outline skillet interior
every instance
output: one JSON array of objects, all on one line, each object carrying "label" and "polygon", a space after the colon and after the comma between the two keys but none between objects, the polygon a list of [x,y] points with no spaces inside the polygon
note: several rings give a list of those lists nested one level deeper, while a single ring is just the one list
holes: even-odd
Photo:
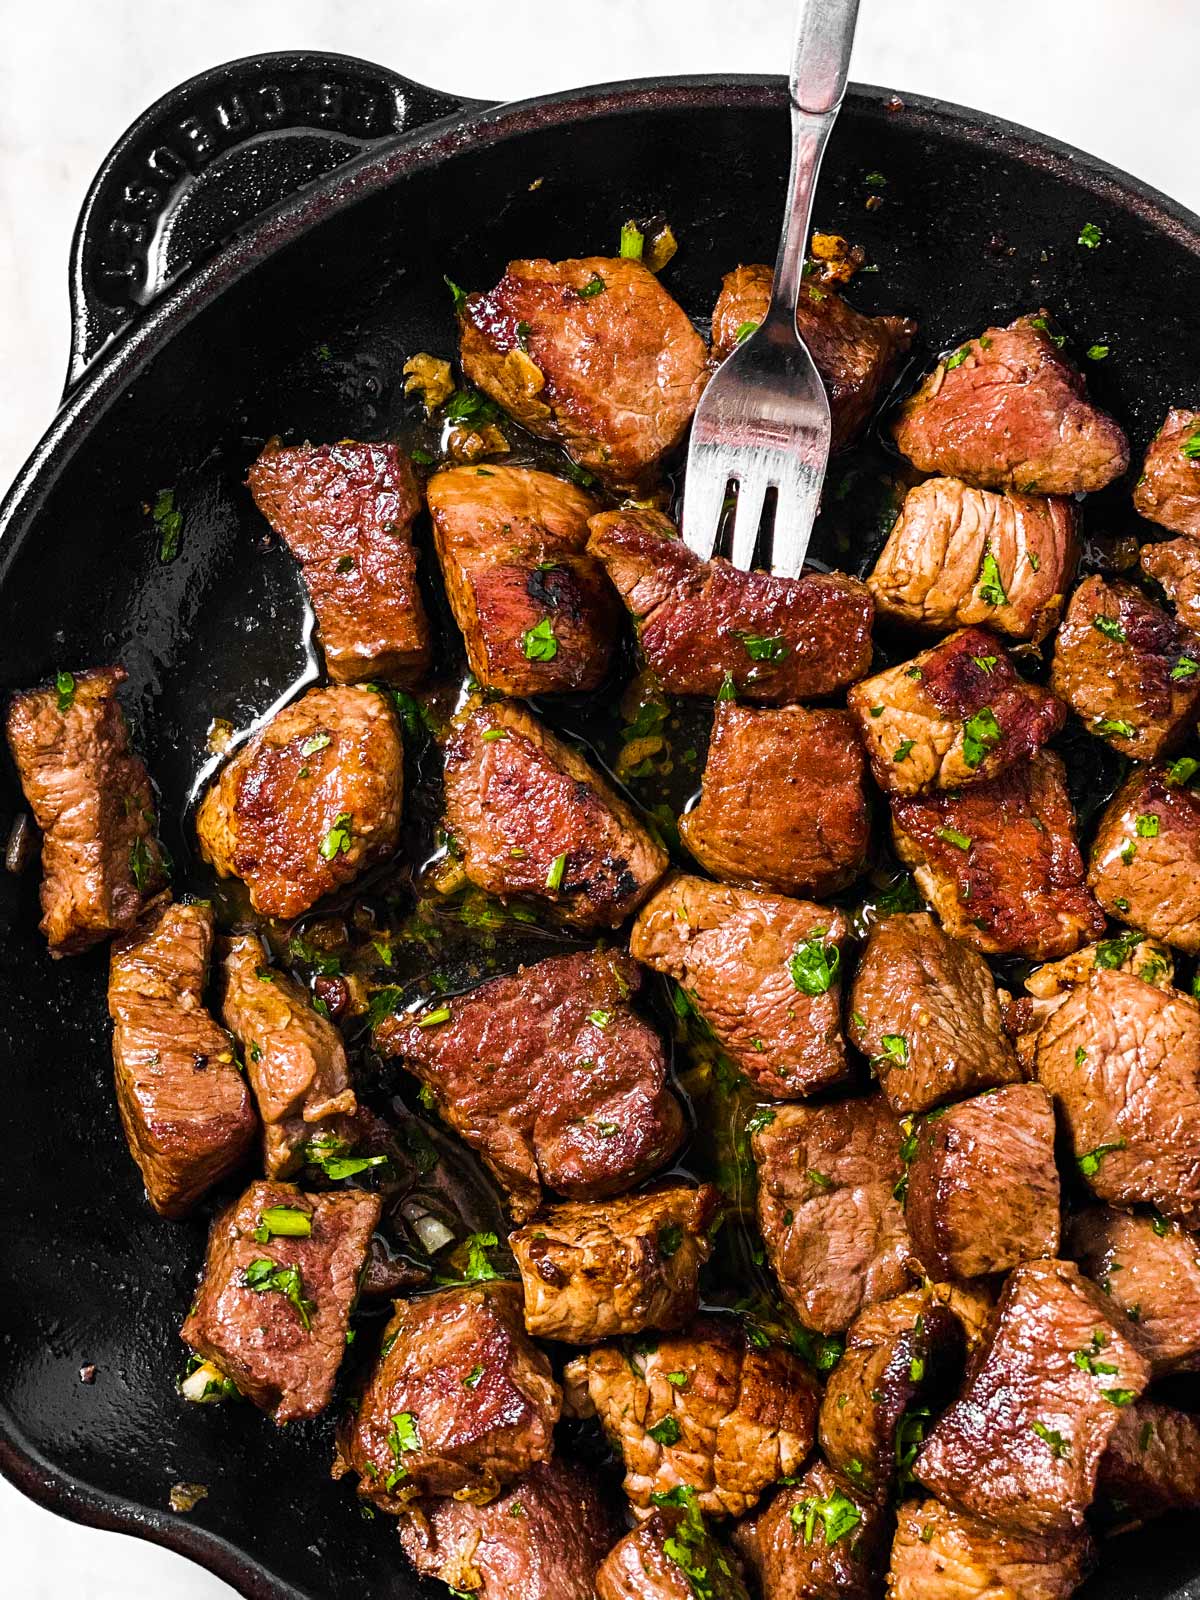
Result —
[{"label": "skillet interior", "polygon": [[[262,528],[239,482],[265,435],[382,437],[407,413],[398,373],[407,353],[451,349],[452,323],[443,273],[471,287],[492,283],[510,256],[610,251],[624,216],[665,211],[682,244],[665,280],[693,315],[708,315],[722,272],[737,261],[770,258],[786,159],[784,99],[778,86],[709,83],[588,100],[587,94],[488,118],[492,136],[380,183],[364,168],[361,198],[265,258],[150,356],[69,458],[55,457],[37,511],[13,517],[0,556],[0,689],[32,682],[57,668],[121,659],[130,671],[128,709],[163,798],[164,839],[181,865],[189,859],[181,819],[213,714],[246,724],[305,671],[303,596],[289,560],[256,548]],[[147,1209],[114,1112],[104,997],[105,953],[53,964],[36,929],[36,873],[0,882],[0,1040],[10,1126],[0,1184],[0,1466],[28,1491],[70,1515],[158,1538],[213,1567],[248,1595],[333,1599],[445,1593],[411,1578],[385,1519],[362,1522],[348,1490],[328,1482],[329,1423],[274,1428],[237,1407],[198,1409],[177,1400],[178,1328],[201,1257],[207,1219],[169,1225]],[[858,277],[852,297],[863,309],[908,311],[922,323],[922,356],[1020,310],[1046,303],[1081,348],[1105,342],[1112,355],[1088,372],[1095,398],[1129,427],[1136,459],[1169,403],[1195,397],[1189,329],[1200,299],[1200,239],[1144,198],[994,126],[928,106],[888,112],[882,95],[856,93],[842,116],[822,180],[817,222],[864,244],[879,273]],[[1200,1597],[1200,1556],[1184,1522],[1114,1543],[1086,1594],[1094,1600]],[[164,485],[176,485],[188,520],[179,559],[163,567],[144,507]],[[210,1494],[186,1519],[165,1510],[171,1484],[203,1482]],[[15,775],[3,768],[0,826],[19,804]],[[1095,222],[1110,242],[1092,252],[1075,244],[1082,223]],[[1128,511],[1095,507],[1096,525],[1122,531]],[[82,1363],[98,1366],[94,1385],[79,1383]],[[888,179],[880,192],[864,184],[869,171]]]}]

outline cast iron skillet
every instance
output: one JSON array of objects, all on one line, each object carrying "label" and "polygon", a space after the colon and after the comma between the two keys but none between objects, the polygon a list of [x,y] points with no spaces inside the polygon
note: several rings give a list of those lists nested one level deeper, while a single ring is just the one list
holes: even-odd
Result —
[{"label": "cast iron skillet", "polygon": [[[491,284],[511,256],[609,252],[625,216],[666,212],[682,244],[667,280],[687,309],[705,315],[729,266],[771,256],[788,153],[783,80],[715,78],[635,82],[495,109],[462,102],[348,58],[288,55],[231,64],[175,90],[133,127],[103,168],[82,215],[71,266],[75,337],[65,406],[0,509],[0,689],[32,683],[59,667],[123,660],[135,730],[162,791],[166,844],[186,863],[181,816],[214,712],[244,724],[309,670],[300,582],[285,555],[257,550],[261,527],[239,483],[265,436],[279,429],[316,439],[385,435],[403,411],[398,370],[407,352],[452,347],[445,273],[470,287]],[[178,1330],[201,1256],[206,1222],[166,1223],[149,1212],[115,1117],[104,994],[106,952],[53,964],[36,929],[36,873],[0,881],[0,1041],[7,1127],[0,1170],[0,1469],[31,1496],[74,1519],[151,1538],[203,1563],[249,1596],[304,1600],[444,1594],[408,1573],[386,1518],[363,1522],[349,1490],[328,1481],[329,1423],[276,1429],[239,1407],[196,1408],[177,1399]],[[1088,373],[1096,399],[1130,427],[1136,458],[1170,402],[1196,400],[1191,330],[1200,298],[1200,219],[1093,159],[977,113],[860,87],[850,94],[823,174],[817,222],[860,241],[880,270],[855,282],[856,303],[919,317],[925,356],[1019,310],[1048,304],[1080,348],[1104,342],[1112,354]],[[1087,1593],[1095,1600],[1200,1597],[1200,1547],[1179,1522],[1113,1543]],[[180,557],[163,566],[145,504],[169,484],[187,515]],[[166,1509],[171,1484],[202,1482],[210,1493],[187,1517]],[[0,829],[20,803],[11,767],[0,776]],[[1099,250],[1076,244],[1086,222],[1103,230]],[[1113,530],[1129,515],[1112,499]]]}]

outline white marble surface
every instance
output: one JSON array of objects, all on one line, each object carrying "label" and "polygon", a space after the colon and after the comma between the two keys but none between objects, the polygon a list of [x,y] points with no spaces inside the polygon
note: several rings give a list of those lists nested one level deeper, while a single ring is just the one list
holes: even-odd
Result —
[{"label": "white marble surface", "polygon": [[[66,262],[76,210],[94,170],[114,139],[155,97],[193,73],[228,58],[281,48],[328,48],[383,61],[429,84],[478,96],[514,98],[587,82],[675,72],[784,70],[793,8],[782,0],[597,0],[574,6],[558,0],[513,0],[494,8],[436,0],[211,0],[202,5],[166,0],[0,0],[0,485],[11,479],[53,413],[65,369],[67,347]],[[1200,210],[1195,72],[1200,36],[1200,11],[1192,0],[1013,0],[992,8],[973,0],[864,0],[853,73],[858,79],[977,105],[1092,150]],[[34,1507],[0,1479],[0,1547],[5,1553],[2,1592],[36,1600],[216,1600],[233,1592],[200,1569],[151,1546],[69,1525]]]}]

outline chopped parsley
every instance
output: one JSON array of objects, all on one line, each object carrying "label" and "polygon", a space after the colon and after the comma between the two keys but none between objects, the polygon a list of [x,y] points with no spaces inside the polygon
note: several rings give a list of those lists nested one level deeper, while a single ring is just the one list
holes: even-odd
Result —
[{"label": "chopped parsley", "polygon": [[456,311],[462,307],[467,297],[466,292],[447,275],[443,275],[443,280],[450,291],[454,307]]},{"label": "chopped parsley", "polygon": [[311,1332],[311,1314],[315,1307],[315,1302],[304,1298],[302,1276],[299,1268],[294,1265],[280,1265],[268,1258],[257,1258],[244,1269],[242,1280],[243,1286],[257,1293],[274,1292],[284,1295],[297,1311],[306,1332]]},{"label": "chopped parsley", "polygon": [[797,946],[788,960],[787,965],[794,987],[804,994],[815,997],[828,992],[838,978],[841,956],[839,946],[825,943],[826,929],[820,928],[815,930],[805,941]]},{"label": "chopped parsley", "polygon": [[329,746],[331,742],[331,735],[323,731],[312,736],[302,744],[300,752],[302,756],[307,757],[312,755]]},{"label": "chopped parsley", "polygon": [[675,1388],[685,1388],[689,1380],[689,1374],[683,1370],[676,1370],[665,1374],[668,1383]]},{"label": "chopped parsley", "polygon": [[312,1232],[311,1213],[295,1207],[280,1206],[268,1208],[260,1213],[258,1224],[253,1231],[253,1238],[260,1244],[266,1244],[270,1237],[310,1237]]},{"label": "chopped parsley", "polygon": [[145,836],[137,835],[132,841],[129,852],[129,867],[136,887],[139,893],[144,893],[154,875],[154,861]]},{"label": "chopped parsley", "polygon": [[1129,1406],[1136,1400],[1138,1391],[1125,1388],[1114,1388],[1101,1391],[1103,1398],[1116,1406],[1121,1407]]},{"label": "chopped parsley", "polygon": [[1180,453],[1187,459],[1191,461],[1200,460],[1200,427],[1197,427],[1180,446]]},{"label": "chopped parsley", "polygon": [[1098,631],[1114,641],[1122,643],[1127,643],[1127,636],[1124,629],[1118,620],[1102,614],[1095,614],[1093,618],[1093,627]]},{"label": "chopped parsley", "polygon": [[1086,1177],[1093,1177],[1098,1173],[1101,1161],[1106,1154],[1126,1148],[1126,1141],[1122,1139],[1117,1141],[1099,1145],[1092,1150],[1077,1158],[1077,1165],[1082,1175]]},{"label": "chopped parsley", "polygon": [[811,1167],[806,1169],[806,1176],[808,1180],[819,1188],[827,1191],[833,1188],[833,1181],[824,1173]]},{"label": "chopped parsley", "polygon": [[396,1464],[385,1480],[385,1487],[389,1492],[409,1474],[402,1463],[402,1455],[420,1450],[422,1443],[414,1414],[406,1411],[393,1416],[387,1437],[387,1442]]},{"label": "chopped parsley", "polygon": [[319,847],[320,856],[327,861],[333,861],[340,854],[348,854],[351,848],[353,819],[350,813],[342,813],[337,816],[333,825],[326,834]]},{"label": "chopped parsley", "polygon": [[1171,764],[1166,773],[1165,778],[1167,785],[1173,787],[1185,785],[1191,780],[1200,769],[1200,762],[1196,758],[1184,757],[1178,759]]},{"label": "chopped parsley", "polygon": [[1071,1444],[1061,1433],[1050,1428],[1045,1424],[1039,1421],[1034,1421],[1031,1425],[1032,1430],[1047,1446],[1053,1456],[1057,1459],[1069,1459],[1071,1455]]},{"label": "chopped parsley", "polygon": [[832,1546],[859,1526],[862,1520],[862,1513],[852,1500],[836,1488],[823,1498],[807,1496],[791,1507],[789,1517],[793,1527],[802,1536],[805,1546],[812,1543],[819,1524],[827,1546]]},{"label": "chopped parsley", "polygon": [[1002,742],[1003,735],[994,713],[990,707],[985,706],[971,716],[963,725],[963,758],[967,766],[973,770],[981,764],[989,750],[993,749]]},{"label": "chopped parsley", "polygon": [[1097,717],[1093,724],[1094,731],[1102,737],[1117,737],[1125,739],[1133,739],[1136,735],[1136,728],[1126,720]]},{"label": "chopped parsley", "polygon": [[652,1426],[647,1429],[647,1435],[662,1447],[669,1447],[677,1444],[682,1436],[682,1431],[676,1418],[672,1415],[668,1415]]},{"label": "chopped parsley", "polygon": [[462,1380],[462,1386],[467,1389],[474,1390],[483,1378],[485,1369],[482,1364],[476,1363]]},{"label": "chopped parsley", "polygon": [[991,674],[997,662],[997,657],[993,655],[987,655],[985,656],[975,656],[971,658],[984,673]]},{"label": "chopped parsley", "polygon": [[350,1145],[344,1140],[325,1134],[308,1142],[303,1148],[305,1164],[319,1168],[332,1182],[357,1175],[364,1171],[387,1163],[387,1156],[358,1157],[350,1155]]},{"label": "chopped parsley", "polygon": [[598,273],[594,273],[587,283],[575,291],[580,298],[589,299],[604,291],[607,286],[603,278]]},{"label": "chopped parsley", "polygon": [[986,546],[978,578],[977,593],[984,603],[993,606],[1007,605],[1009,601],[1002,582],[999,566],[990,548]]},{"label": "chopped parsley", "polygon": [[1136,930],[1130,933],[1097,943],[1094,958],[1094,964],[1097,968],[1114,969],[1119,968],[1142,941],[1143,935]]},{"label": "chopped parsley", "polygon": [[747,1119],[746,1128],[747,1133],[754,1133],[764,1129],[776,1120],[776,1114],[774,1110],[769,1108],[760,1108]]},{"label": "chopped parsley", "polygon": [[937,837],[963,851],[969,851],[972,845],[972,839],[951,827],[942,827],[937,830]]},{"label": "chopped parsley", "polygon": [[746,633],[741,635],[744,647],[752,660],[773,662],[783,659],[788,652],[782,636],[768,637]]},{"label": "chopped parsley", "polygon": [[489,1251],[496,1248],[498,1244],[498,1236],[493,1232],[481,1232],[470,1235],[465,1241],[467,1260],[463,1275],[464,1280],[470,1283],[486,1282],[498,1279],[500,1275],[489,1258]]},{"label": "chopped parsley", "polygon": [[736,701],[736,691],[731,673],[726,671],[716,697],[718,702]]},{"label": "chopped parsley", "polygon": [[1090,346],[1086,352],[1086,359],[1093,361],[1101,361],[1107,358],[1110,352],[1110,347],[1105,344],[1097,343]]},{"label": "chopped parsley", "polygon": [[662,1551],[686,1577],[695,1600],[715,1600],[740,1588],[736,1583],[729,1562],[710,1538],[699,1506],[695,1489],[689,1485],[681,1484],[666,1493],[654,1493],[651,1498],[655,1506],[680,1508],[684,1514],[663,1542]]},{"label": "chopped parsley", "polygon": [[905,760],[909,755],[914,746],[915,741],[911,738],[902,740],[893,753],[893,762],[897,764]]},{"label": "chopped parsley", "polygon": [[1158,837],[1160,830],[1160,820],[1158,815],[1153,813],[1137,815],[1135,823],[1135,830],[1139,837],[1148,839]]},{"label": "chopped parsley", "polygon": [[492,727],[485,730],[482,734],[483,741],[488,742],[493,742],[500,739],[504,739],[508,737],[508,733],[505,728],[497,727]]},{"label": "chopped parsley", "polygon": [[597,1009],[589,1013],[586,1020],[602,1029],[607,1028],[613,1019],[613,1012]]},{"label": "chopped parsley", "polygon": [[1077,242],[1080,245],[1090,249],[1098,248],[1103,239],[1103,235],[1100,229],[1096,224],[1089,222],[1084,224],[1080,231]]},{"label": "chopped parsley", "polygon": [[550,661],[557,656],[558,646],[552,621],[548,616],[532,627],[524,631],[521,637],[522,650],[527,659],[535,661]]},{"label": "chopped parsley", "polygon": [[1182,656],[1173,668],[1170,675],[1173,680],[1185,680],[1196,674],[1200,669],[1200,665],[1193,659],[1187,656]]},{"label": "chopped parsley", "polygon": [[657,1235],[657,1244],[662,1253],[669,1258],[675,1256],[683,1241],[683,1229],[677,1224],[667,1224],[659,1229]]},{"label": "chopped parsley", "polygon": [[881,1039],[882,1053],[873,1059],[879,1063],[888,1063],[893,1067],[903,1068],[908,1066],[909,1060],[908,1042],[905,1036],[897,1034],[884,1034]]},{"label": "chopped parsley", "polygon": [[159,535],[159,561],[165,565],[174,560],[178,554],[183,525],[183,514],[175,507],[174,490],[165,488],[159,494],[152,510],[152,518]]},{"label": "chopped parsley", "polygon": [[966,345],[957,350],[945,360],[945,367],[948,372],[954,370],[965,362],[970,353],[970,346]]},{"label": "chopped parsley", "polygon": [[71,672],[61,671],[56,676],[55,685],[57,696],[57,708],[60,712],[66,712],[70,708],[74,701],[76,689],[76,680]]},{"label": "chopped parsley", "polygon": [[[752,320],[748,320],[741,323],[735,331],[735,343],[739,345],[752,335],[759,328],[759,322]],[[1197,435],[1200,437],[1200,430]]]}]

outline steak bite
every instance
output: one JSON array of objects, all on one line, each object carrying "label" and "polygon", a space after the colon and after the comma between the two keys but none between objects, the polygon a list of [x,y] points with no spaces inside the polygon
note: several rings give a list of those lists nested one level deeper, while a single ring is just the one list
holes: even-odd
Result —
[{"label": "steak bite", "polygon": [[1200,1511],[1200,1418],[1151,1400],[1142,1400],[1124,1411],[1099,1466],[1098,1492],[1118,1516],[1147,1519],[1173,1511]]},{"label": "steak bite", "polygon": [[[842,449],[861,431],[916,333],[916,324],[905,317],[862,315],[833,290],[806,280],[801,288],[796,309],[796,327],[825,383],[829,398],[832,422],[831,448]],[[767,313],[774,275],[767,264],[740,266],[725,276],[712,318],[713,358],[721,362]]]},{"label": "steak bite", "polygon": [[533,1466],[488,1504],[448,1497],[415,1503],[399,1520],[398,1530],[403,1550],[420,1575],[441,1580],[455,1593],[471,1595],[471,1600],[595,1600],[598,1565],[618,1531],[593,1476],[580,1466],[558,1458]]},{"label": "steak bite", "polygon": [[25,798],[42,833],[41,931],[46,935],[52,957],[79,953],[112,935],[132,928],[148,904],[167,886],[167,872],[155,832],[154,800],[145,765],[130,747],[128,725],[115,693],[127,674],[116,666],[58,675],[55,686],[14,693],[7,708],[7,736]]},{"label": "steak bite", "polygon": [[181,1218],[211,1186],[240,1166],[254,1142],[258,1126],[247,1087],[238,1069],[233,1041],[204,1008],[203,999],[213,941],[213,914],[210,904],[167,904],[152,914],[138,931],[126,935],[112,947],[107,1004],[114,1024],[112,1046],[119,1111],[130,1150],[141,1171],[151,1205],[163,1216]]},{"label": "steak bite", "polygon": [[682,1484],[695,1490],[698,1509],[706,1515],[738,1517],[748,1511],[772,1482],[798,1471],[813,1444],[818,1398],[816,1385],[802,1359],[777,1345],[761,1350],[747,1340],[741,1327],[724,1320],[699,1318],[686,1335],[666,1334],[649,1349],[640,1344],[633,1353],[612,1345],[592,1350],[570,1362],[564,1376],[568,1408],[577,1416],[596,1416],[625,1459],[625,1490],[636,1510],[650,1511],[656,1495],[669,1493]]},{"label": "steak bite", "polygon": [[564,921],[583,927],[615,927],[636,909],[668,867],[667,854],[608,783],[572,747],[553,734],[519,704],[500,701],[475,709],[451,736],[445,747],[446,828],[463,852],[462,866],[469,881],[498,897],[526,896],[542,901]]},{"label": "steak bite", "polygon": [[1200,538],[1200,413],[1185,408],[1172,408],[1149,446],[1133,496],[1134,506],[1143,517],[1175,532],[1194,538]]},{"label": "steak bite", "polygon": [[899,448],[922,472],[946,474],[983,488],[1044,495],[1068,495],[1099,490],[1123,474],[1129,464],[1129,444],[1117,423],[1087,400],[1082,376],[1062,357],[1046,327],[1047,312],[1021,317],[1005,328],[992,327],[941,362],[904,405],[892,430]]},{"label": "steak bite", "polygon": [[914,1441],[920,1440],[931,1403],[944,1397],[960,1375],[965,1354],[964,1328],[951,1310],[925,1291],[915,1290],[864,1310],[849,1328],[844,1355],[829,1375],[819,1414],[819,1443],[829,1465],[861,1495],[880,1502],[889,1497],[900,1466],[907,1470]]},{"label": "steak bite", "polygon": [[983,958],[946,935],[926,912],[890,916],[874,925],[855,976],[851,999],[851,1038],[870,1062],[892,1109],[902,1112],[925,1111],[946,1100],[1021,1080],[1021,1069],[1003,1028],[995,981]]},{"label": "steak bite", "polygon": [[429,664],[431,644],[429,625],[417,581],[411,526],[421,507],[421,496],[409,459],[395,443],[362,443],[345,439],[335,444],[284,448],[272,441],[249,470],[247,482],[259,510],[297,558],[314,611],[329,677],[337,684],[377,678],[404,685],[420,678]]},{"label": "steak bite", "polygon": [[991,782],[971,785],[956,794],[892,798],[893,837],[900,860],[911,869],[923,896],[931,903],[947,933],[985,954],[1021,955],[1034,961],[1062,957],[1103,932],[1106,918],[1084,882],[1084,865],[1076,840],[1075,818],[1060,757],[1044,749],[1029,762],[1011,768]]},{"label": "steak bite", "polygon": [[388,1018],[375,1031],[375,1045],[384,1055],[397,1056],[434,1093],[440,1115],[486,1162],[509,1195],[514,1216],[521,1220],[537,1207],[543,1186],[574,1199],[598,1199],[633,1187],[673,1155],[685,1130],[681,1107],[667,1085],[667,1065],[659,1037],[626,1003],[639,984],[638,968],[622,951],[575,953],[548,959],[487,983],[420,1016],[409,1014]]},{"label": "steak bite", "polygon": [[202,855],[221,877],[236,876],[248,885],[252,907],[262,915],[290,918],[300,915],[326,894],[344,886],[369,867],[386,860],[398,843],[403,787],[403,746],[388,699],[363,687],[314,688],[277,714],[228,761],[202,800],[196,823]]},{"label": "steak bite", "polygon": [[264,1130],[264,1162],[269,1178],[288,1176],[305,1163],[304,1148],[311,1136],[345,1137],[348,1119],[358,1110],[340,1032],[313,1008],[307,992],[284,971],[267,966],[261,941],[254,935],[237,935],[230,940],[222,965],[224,981],[223,1019],[238,1040]]},{"label": "steak bite", "polygon": [[1105,739],[1113,748],[1135,759],[1147,760],[1174,750],[1184,739],[1200,708],[1200,640],[1132,585],[1092,575],[1076,589],[1056,641],[1050,684],[1093,733]]},{"label": "steak bite", "polygon": [[798,578],[783,578],[759,571],[742,571],[720,556],[705,562],[684,545],[672,523],[660,512],[633,509],[593,515],[588,549],[601,560],[635,622],[640,646],[662,689],[669,693],[713,697],[731,685],[741,699],[764,704],[781,704],[828,695],[861,677],[871,666],[873,604],[862,582],[840,573],[809,572]]},{"label": "steak bite", "polygon": [[[1179,621],[1195,633],[1200,633],[1200,530],[1195,538],[1183,537],[1159,543],[1146,544],[1141,548],[1139,560],[1142,571],[1159,583],[1174,607]],[[1192,468],[1200,483],[1200,464]]]},{"label": "steak bite", "polygon": [[909,662],[896,665],[850,689],[846,705],[856,718],[876,783],[887,792],[910,795],[957,788],[996,777],[1014,763],[1029,758],[1065,725],[1066,708],[1052,693],[1021,678],[997,638],[980,628],[959,631]]},{"label": "steak bite", "polygon": [[334,1477],[357,1472],[359,1495],[389,1512],[399,1512],[419,1497],[448,1495],[484,1501],[553,1453],[553,1431],[561,1410],[561,1395],[545,1356],[528,1339],[521,1324],[521,1294],[516,1284],[498,1281],[472,1287],[450,1287],[416,1299],[396,1301],[378,1359],[356,1408],[340,1424]]},{"label": "steak bite", "polygon": [[467,295],[459,307],[461,361],[465,375],[532,433],[561,443],[576,462],[612,486],[635,486],[651,475],[662,457],[681,441],[708,378],[707,350],[683,311],[646,267],[636,260],[591,257],[554,263],[544,259],[512,261],[493,291]]},{"label": "steak bite", "polygon": [[1049,1539],[1041,1535],[1002,1530],[988,1522],[964,1515],[932,1499],[905,1501],[899,1509],[888,1577],[887,1600],[1068,1600],[1091,1569],[1095,1552],[1085,1531]]},{"label": "steak bite", "polygon": [[794,895],[831,893],[850,884],[863,868],[869,833],[863,755],[850,714],[839,710],[810,710],[798,705],[759,710],[728,701],[717,704],[698,805],[679,819],[679,831],[688,849],[702,866],[717,878]]},{"label": "steak bite", "polygon": [[640,910],[629,945],[635,959],[676,981],[711,1028],[722,1048],[758,1089],[778,1099],[796,1098],[843,1079],[848,1068],[841,1027],[840,968],[850,926],[843,913],[808,902],[716,884],[687,874],[671,880]]},{"label": "steak bite", "polygon": [[1055,628],[1078,560],[1077,513],[1071,500],[992,492],[972,487],[954,478],[936,477],[912,487],[867,583],[879,615],[925,629],[940,631],[982,625],[1007,636],[1039,642]]},{"label": "steak bite", "polygon": [[1070,1222],[1069,1251],[1084,1272],[1098,1283],[1135,1326],[1130,1331],[1149,1360],[1154,1378],[1178,1371],[1200,1370],[1200,1246],[1193,1235],[1156,1213],[1136,1213],[1100,1206],[1078,1213]]},{"label": "steak bite", "polygon": [[759,1177],[758,1218],[770,1263],[784,1294],[806,1326],[827,1335],[845,1330],[864,1306],[895,1296],[908,1285],[907,1261],[912,1252],[897,1191],[904,1173],[901,1124],[880,1095],[817,1107],[782,1106],[754,1132],[752,1146]]},{"label": "steak bite", "polygon": [[874,1600],[879,1591],[887,1549],[888,1512],[837,1478],[818,1456],[797,1483],[781,1488],[766,1507],[736,1527],[732,1541],[758,1578],[764,1600]]},{"label": "steak bite", "polygon": [[929,1276],[967,1279],[1006,1271],[1024,1261],[1057,1256],[1060,1238],[1060,1184],[1054,1156],[1055,1125],[1053,1101],[1039,1084],[1017,1083],[940,1110],[921,1122],[909,1170],[905,1216],[915,1254]]},{"label": "steak bite", "polygon": [[1200,1079],[1200,1004],[1176,991],[1160,989],[1124,971],[1099,969],[1046,1021],[1037,1037],[1037,1078],[1054,1096],[1081,1174],[1099,1197],[1119,1205],[1148,1202],[1191,1229],[1200,1226]]},{"label": "steak bite", "polygon": [[992,1321],[990,1343],[976,1358],[961,1394],[936,1423],[916,1460],[915,1476],[940,1499],[973,1516],[985,1517],[1002,1529],[1053,1538],[1080,1530],[1094,1494],[1098,1465],[1123,1408],[1136,1399],[1150,1377],[1146,1363],[1114,1317],[1112,1303],[1070,1263],[1050,1260],[1023,1264],[1010,1275]]},{"label": "steak bite", "polygon": [[709,1232],[719,1213],[719,1195],[710,1184],[697,1188],[676,1184],[649,1192],[598,1203],[569,1203],[550,1208],[508,1237],[525,1289],[525,1327],[534,1336],[584,1344],[652,1329],[677,1329],[689,1323],[699,1308],[698,1274],[711,1251]]},{"label": "steak bite", "polygon": [[203,1280],[180,1336],[195,1352],[221,1369],[256,1406],[271,1413],[278,1424],[318,1415],[328,1403],[345,1349],[349,1318],[370,1238],[380,1216],[380,1198],[360,1189],[314,1195],[289,1184],[258,1180],[215,1218],[210,1235]]},{"label": "steak bite", "polygon": [[465,638],[469,668],[483,688],[517,696],[597,688],[605,677],[616,632],[618,609],[600,562],[587,553],[588,520],[597,504],[568,481],[540,471],[494,465],[461,467],[436,473],[426,485],[436,547],[453,615]]},{"label": "steak bite", "polygon": [[698,1593],[706,1600],[748,1600],[747,1591],[732,1560],[710,1532],[698,1508],[694,1491],[683,1486],[672,1492],[678,1503],[665,1505],[615,1545],[599,1569],[596,1585],[597,1600],[694,1600]]},{"label": "steak bite", "polygon": [[1109,914],[1191,955],[1200,954],[1200,795],[1174,779],[1170,769],[1156,766],[1134,770],[1121,786],[1102,815],[1093,847],[1088,880],[1099,901]]}]

